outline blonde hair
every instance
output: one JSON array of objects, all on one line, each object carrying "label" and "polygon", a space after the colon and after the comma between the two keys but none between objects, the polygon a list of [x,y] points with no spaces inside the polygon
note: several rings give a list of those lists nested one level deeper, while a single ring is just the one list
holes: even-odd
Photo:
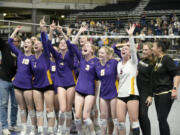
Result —
[{"label": "blonde hair", "polygon": [[[153,43],[148,41],[149,42],[146,42],[142,45],[144,46],[148,46],[148,47],[151,51],[153,47]],[[150,64],[154,64],[156,60],[155,56],[152,54],[152,57],[149,57],[150,61]]]},{"label": "blonde hair", "polygon": [[30,44],[33,45],[33,41],[29,38],[26,38],[25,41],[28,40],[32,43]]},{"label": "blonde hair", "polygon": [[153,47],[153,43],[151,42],[146,42],[142,45],[144,46],[147,45],[149,49],[152,49]]},{"label": "blonde hair", "polygon": [[104,46],[99,49],[104,49],[107,54],[109,59],[111,59],[114,53],[114,50],[112,48],[105,46]]},{"label": "blonde hair", "polygon": [[104,49],[107,54],[109,55],[113,55],[114,54],[114,50],[113,49],[109,47],[104,46],[99,49]]}]

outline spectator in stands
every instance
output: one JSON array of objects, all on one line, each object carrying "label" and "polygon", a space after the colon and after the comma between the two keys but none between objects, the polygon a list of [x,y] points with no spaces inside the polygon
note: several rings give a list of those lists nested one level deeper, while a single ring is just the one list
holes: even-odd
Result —
[{"label": "spectator in stands", "polygon": [[141,26],[139,22],[137,20],[135,24],[136,27],[134,33],[137,33],[135,32],[140,33],[141,29]]},{"label": "spectator in stands", "polygon": [[151,20],[149,26],[149,28],[151,28],[153,33],[154,33],[155,23],[154,25],[154,20]]},{"label": "spectator in stands", "polygon": [[121,25],[121,23],[120,18],[116,18],[118,19],[115,21],[115,26],[119,28]]},{"label": "spectator in stands", "polygon": [[153,36],[153,32],[151,28],[148,28],[147,36],[148,35],[149,36]]},{"label": "spectator in stands", "polygon": [[144,13],[141,17],[141,25],[142,27],[146,26],[146,15]]},{"label": "spectator in stands", "polygon": [[[18,107],[17,102],[15,96],[14,89],[11,80],[14,76],[16,72],[16,58],[14,54],[12,54],[10,49],[6,42],[2,39],[0,37],[0,50],[2,54],[2,62],[0,66],[0,118],[2,126],[2,131],[3,135],[10,135],[10,131],[20,131],[20,129],[16,126],[17,122],[17,117]],[[7,122],[8,116],[8,107],[9,95],[11,99],[11,106],[10,121],[11,126],[8,130],[8,120]],[[14,44],[18,47],[20,44],[20,38],[16,37],[14,39]]]},{"label": "spectator in stands", "polygon": [[162,35],[162,32],[160,24],[157,24],[155,27],[155,35]]},{"label": "spectator in stands", "polygon": [[170,35],[174,35],[173,32],[173,28],[171,23],[168,28],[168,34]]}]

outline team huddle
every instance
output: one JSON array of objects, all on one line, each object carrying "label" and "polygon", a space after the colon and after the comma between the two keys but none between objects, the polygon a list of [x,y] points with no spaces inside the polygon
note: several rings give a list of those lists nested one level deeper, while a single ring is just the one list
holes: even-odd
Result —
[{"label": "team huddle", "polygon": [[[12,81],[14,87],[16,99],[20,108],[21,123],[23,128],[20,135],[27,135],[27,116],[30,115],[32,128],[29,135],[44,134],[44,107],[46,107],[46,116],[48,123],[48,128],[47,130],[49,135],[70,135],[70,131],[73,118],[79,135],[89,134],[92,135],[97,135],[97,127],[100,127],[101,135],[111,134],[122,135],[126,135],[126,115],[128,112],[130,123],[130,134],[135,135],[140,135],[140,128],[143,135],[151,135],[151,128],[148,116],[148,109],[154,97],[159,124],[160,135],[170,135],[170,131],[167,119],[169,113],[172,105],[177,96],[177,90],[179,83],[179,77],[180,73],[174,61],[165,53],[168,47],[162,40],[157,40],[153,42],[144,42],[142,49],[142,55],[140,56],[137,51],[133,36],[135,25],[130,26],[127,32],[129,36],[129,42],[122,44],[117,44],[110,47],[102,46],[98,51],[98,58],[95,54],[97,47],[93,45],[88,40],[86,36],[82,36],[79,42],[79,37],[87,28],[81,27],[75,39],[71,41],[71,39],[63,32],[63,28],[53,22],[49,28],[49,34],[46,25],[44,17],[40,22],[41,36],[40,41],[35,37],[26,39],[23,48],[23,52],[15,45],[16,35],[22,27],[18,25],[8,40],[8,44],[11,50],[17,57],[17,67],[16,74]],[[58,47],[52,46],[53,31],[57,30],[63,38],[60,42]],[[97,99],[98,96],[100,115],[100,120],[98,120]],[[57,129],[55,132],[55,121],[57,121]],[[114,53],[120,58],[114,58]],[[72,110],[73,106],[75,111],[74,116]],[[80,42],[81,49],[77,48]]]}]

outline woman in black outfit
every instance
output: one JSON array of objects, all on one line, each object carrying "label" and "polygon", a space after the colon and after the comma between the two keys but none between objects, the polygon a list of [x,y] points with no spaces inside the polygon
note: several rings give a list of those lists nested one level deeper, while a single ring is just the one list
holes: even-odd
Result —
[{"label": "woman in black outfit", "polygon": [[174,61],[165,53],[168,48],[168,45],[164,42],[161,40],[157,40],[159,41],[154,42],[153,47],[152,49],[155,56],[157,56],[157,58],[153,71],[152,75],[153,83],[153,88],[155,103],[156,110],[159,123],[160,135],[170,135],[170,129],[167,121],[168,115],[171,109],[174,99],[178,98],[177,97],[177,89],[179,81],[178,80],[178,75],[177,68]]},{"label": "woman in black outfit", "polygon": [[147,42],[143,44],[143,49],[142,58],[141,56],[139,60],[138,69],[137,84],[139,92],[139,119],[140,125],[143,135],[151,135],[151,132],[150,121],[148,117],[148,109],[151,104],[152,104],[152,100],[153,94],[151,82],[151,76],[153,68],[154,56],[153,58],[152,50],[151,50],[153,45],[151,42]]}]

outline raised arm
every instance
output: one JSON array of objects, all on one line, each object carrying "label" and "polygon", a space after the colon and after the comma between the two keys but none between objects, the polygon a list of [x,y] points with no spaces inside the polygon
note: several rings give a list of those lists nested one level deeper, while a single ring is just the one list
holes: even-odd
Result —
[{"label": "raised arm", "polygon": [[114,51],[115,55],[116,54],[121,58],[122,58],[121,55],[121,51],[117,48],[117,44],[114,44],[112,47]]},{"label": "raised arm", "polygon": [[14,31],[11,35],[9,39],[8,40],[8,44],[10,47],[13,53],[15,53],[16,56],[20,55],[18,54],[22,52],[15,46],[13,42],[16,35],[18,31],[22,29],[22,26],[17,26]]},{"label": "raised arm", "polygon": [[78,42],[79,36],[80,38],[81,33],[85,32],[87,30],[88,26],[82,26],[79,30],[74,39],[72,42],[73,44],[77,44]]},{"label": "raised arm", "polygon": [[48,39],[47,44],[48,47],[54,58],[57,58],[59,53],[54,49],[51,43],[52,41],[53,36],[53,32],[56,28],[56,26],[54,22],[54,20],[50,26],[50,30]]},{"label": "raised arm", "polygon": [[135,25],[130,26],[130,29],[128,30],[126,30],[129,35],[129,41],[130,47],[130,51],[132,63],[137,65],[138,64],[137,53],[136,47],[134,42],[133,33],[135,29]]},{"label": "raised arm", "polygon": [[46,37],[47,33],[45,32],[47,31],[46,28],[47,30],[46,26],[45,17],[43,17],[43,18],[40,22],[41,36],[42,43],[43,45],[44,52],[49,58],[50,56],[50,54],[49,49],[47,45],[47,41]]},{"label": "raised arm", "polygon": [[66,42],[68,48],[72,53],[77,55],[77,56],[80,61],[81,55],[80,51],[79,51],[77,46],[74,44],[72,44],[66,35],[63,31],[61,26],[58,24],[57,29],[62,35],[64,39]]},{"label": "raised arm", "polygon": [[76,55],[79,61],[80,61],[80,60],[82,56],[82,55],[77,46],[77,45],[71,43],[70,40],[67,40],[66,43],[68,47],[69,50],[70,48],[74,55],[75,54]]}]

